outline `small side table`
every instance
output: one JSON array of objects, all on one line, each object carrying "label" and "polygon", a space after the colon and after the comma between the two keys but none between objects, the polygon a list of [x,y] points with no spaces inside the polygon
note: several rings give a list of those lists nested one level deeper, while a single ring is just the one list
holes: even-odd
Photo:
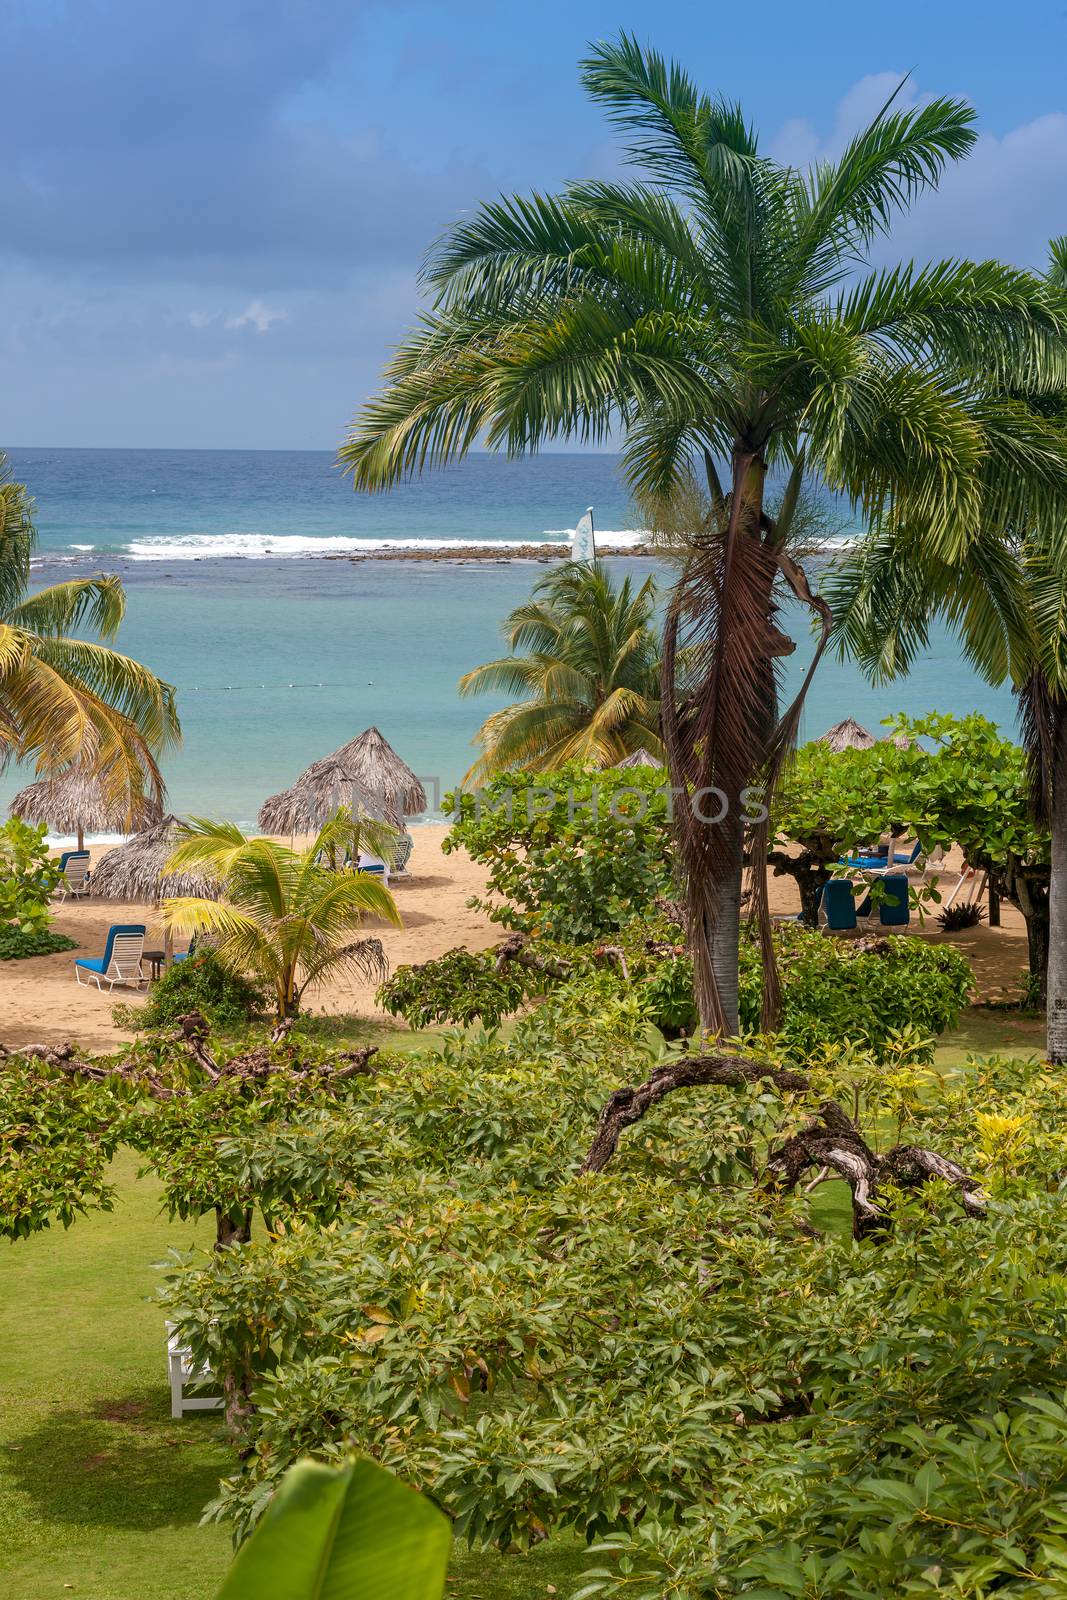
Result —
[{"label": "small side table", "polygon": [[151,982],[159,979],[166,957],[166,952],[162,950],[144,950],[142,954],[142,961],[151,964]]}]

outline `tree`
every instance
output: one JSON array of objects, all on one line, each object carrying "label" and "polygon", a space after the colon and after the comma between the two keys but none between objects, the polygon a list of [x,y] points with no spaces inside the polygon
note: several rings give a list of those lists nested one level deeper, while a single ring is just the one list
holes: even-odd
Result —
[{"label": "tree", "polygon": [[[780,592],[791,590],[830,622],[792,556],[793,512],[806,473],[844,494],[871,525],[920,527],[931,546],[952,551],[972,535],[982,494],[1000,522],[1062,503],[1065,443],[1032,412],[988,388],[1055,386],[1065,375],[1064,310],[1047,284],[993,261],[865,270],[872,241],[975,142],[970,108],[947,99],[906,111],[887,105],[836,161],[798,172],[764,156],[739,107],[700,93],[681,68],[626,37],[595,48],[582,70],[586,88],[630,138],[629,158],[644,169],[643,181],[575,183],[562,195],[497,200],[451,230],[429,258],[424,277],[435,303],[389,366],[384,392],[364,407],[340,453],[360,489],[383,489],[416,471],[460,457],[478,440],[520,455],[552,436],[598,443],[621,426],[627,475],[635,493],[665,501],[694,491],[693,464],[703,463],[711,512],[691,535],[689,557],[669,610],[664,652],[663,725],[674,785],[723,792],[726,816],[710,827],[693,806],[678,807],[678,842],[686,873],[698,1001],[706,1029],[718,1035],[736,1030],[744,791],[758,778],[770,795],[819,651],[795,702],[779,716],[775,663],[791,646],[774,624]],[[778,516],[766,511],[766,481],[773,468],[787,478]],[[772,1022],[777,998],[769,960],[765,1018]],[[769,954],[765,881],[755,897]],[[1008,470],[1023,456],[1031,469],[1024,482]],[[714,459],[728,462],[723,485]]]},{"label": "tree", "polygon": [[[1031,972],[1039,976],[1041,997],[1047,1000],[1047,1053],[1053,1063],[1067,1062],[1067,570],[1058,521],[1036,508],[999,526],[996,506],[979,512],[979,531],[955,551],[930,550],[908,528],[881,531],[843,561],[829,583],[841,646],[855,655],[874,679],[906,673],[916,650],[927,644],[929,620],[938,615],[960,634],[970,660],[990,683],[1011,683],[1018,705],[1029,776],[1030,826],[1019,825],[1027,840],[1021,856],[1013,849],[1012,859],[1029,863],[1009,874],[1017,889],[1007,891],[1027,917]],[[1013,398],[1013,403],[1028,405],[1043,423],[1067,433],[1067,387]],[[1047,282],[1051,291],[1067,295],[1067,238],[1052,240]],[[1013,469],[1022,480],[1031,468],[1023,455]]]},{"label": "tree", "polygon": [[355,825],[342,817],[327,823],[307,847],[299,851],[264,837],[249,838],[234,824],[192,818],[168,865],[168,872],[195,866],[216,876],[222,886],[222,899],[174,898],[163,902],[164,925],[170,930],[212,934],[218,960],[273,992],[278,1020],[297,1014],[305,991],[330,973],[349,969],[381,982],[386,972],[380,940],[348,938],[369,912],[399,926],[400,918],[390,892],[370,875],[333,871],[326,863],[330,854],[351,842]]},{"label": "tree", "polygon": [[[109,648],[125,613],[125,593],[117,576],[100,575],[63,582],[28,595],[31,556],[36,544],[32,503],[23,486],[12,482],[0,452],[0,766],[6,758],[35,759],[38,771],[53,772],[77,760],[102,775],[117,797],[148,793],[160,801],[164,790],[156,758],[181,736],[173,689],[143,665]],[[70,636],[82,624],[95,631],[101,643]]]},{"label": "tree", "polygon": [[[803,745],[785,767],[777,790],[771,820],[772,847],[767,856],[775,876],[793,876],[800,894],[803,919],[810,927],[817,924],[818,895],[842,855],[851,853],[886,832],[897,833],[914,824],[915,802],[908,799],[906,785],[900,785],[901,751],[888,739],[867,750],[851,749],[835,752],[820,740]],[[799,845],[799,851],[787,849],[788,844]]]},{"label": "tree", "polygon": [[575,758],[592,767],[609,767],[634,750],[645,750],[662,761],[663,751],[659,730],[660,646],[655,626],[656,583],[650,576],[635,593],[629,576],[617,585],[600,562],[591,567],[569,562],[537,584],[529,601],[512,611],[502,627],[511,654],[476,668],[460,679],[460,694],[471,695],[499,689],[524,698],[487,718],[475,737],[484,752],[467,777],[480,779],[505,768],[547,772]]}]

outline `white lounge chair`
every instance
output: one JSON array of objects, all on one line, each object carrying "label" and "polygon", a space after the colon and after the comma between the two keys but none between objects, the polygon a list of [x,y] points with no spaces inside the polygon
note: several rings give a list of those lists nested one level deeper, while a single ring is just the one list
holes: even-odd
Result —
[{"label": "white lounge chair", "polygon": [[62,876],[54,892],[59,899],[87,897],[91,892],[89,881],[90,855],[89,851],[69,851],[62,855],[59,863]]},{"label": "white lounge chair", "polygon": [[113,925],[108,931],[104,954],[99,958],[79,958],[74,962],[76,981],[83,986],[90,986],[94,981],[100,990],[107,984],[109,991],[117,984],[139,985],[148,981],[142,967],[142,958],[146,929],[145,925]]},{"label": "white lounge chair", "polygon": [[390,880],[390,867],[381,857],[362,851],[358,857],[357,872],[380,877],[387,888]]},{"label": "white lounge chair", "polygon": [[174,1324],[168,1321],[166,1325],[167,1335],[168,1365],[171,1395],[171,1417],[180,1420],[187,1411],[216,1410],[223,1408],[222,1396],[197,1397],[187,1397],[184,1392],[185,1385],[200,1385],[212,1382],[213,1376],[211,1368],[206,1364],[195,1366],[190,1348],[182,1344],[174,1331]]}]

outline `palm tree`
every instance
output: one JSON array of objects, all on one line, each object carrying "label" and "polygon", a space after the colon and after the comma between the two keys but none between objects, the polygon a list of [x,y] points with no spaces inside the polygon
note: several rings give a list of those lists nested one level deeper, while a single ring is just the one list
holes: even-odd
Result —
[{"label": "palm tree", "polygon": [[460,679],[460,694],[467,696],[498,689],[523,698],[486,719],[475,738],[484,751],[467,776],[469,781],[509,767],[545,772],[575,758],[595,767],[608,767],[638,748],[663,759],[659,729],[660,647],[655,622],[656,584],[651,576],[635,592],[628,576],[617,587],[601,562],[591,566],[569,562],[536,584],[530,600],[509,613],[502,630],[511,654],[476,668]]},{"label": "palm tree", "polygon": [[[815,604],[795,555],[790,510],[808,473],[845,496],[870,525],[923,527],[931,544],[954,551],[971,536],[980,499],[1004,522],[1025,490],[1029,510],[1060,511],[1067,453],[1055,431],[987,386],[1056,386],[1067,372],[1064,310],[1038,278],[993,262],[867,269],[871,242],[975,142],[970,108],[950,99],[899,112],[890,103],[836,160],[801,172],[766,158],[739,107],[700,93],[683,71],[625,36],[597,47],[583,65],[584,85],[629,138],[628,158],[645,170],[640,182],[579,182],[558,196],[498,199],[452,229],[430,255],[424,274],[434,305],[392,360],[383,392],[364,406],[339,454],[361,489],[383,489],[427,465],[453,461],[479,440],[520,455],[552,436],[597,444],[621,427],[625,470],[634,493],[669,504],[703,464],[715,517],[696,537],[669,610],[664,649],[663,728],[674,785],[724,793],[725,820],[707,827],[688,806],[676,807],[700,1016],[715,1035],[735,1031],[744,790],[760,780],[769,793],[798,718],[800,699],[779,716],[775,662],[788,647],[774,623],[779,597],[788,590]],[[775,987],[762,871],[753,886],[766,948],[765,1018],[774,1016]],[[768,514],[765,489],[769,471],[786,479],[785,516]],[[1024,458],[1030,469],[1025,483],[1007,469]],[[676,675],[678,649],[685,644],[689,663]]]},{"label": "palm tree", "polygon": [[193,818],[185,827],[185,836],[168,861],[167,872],[193,867],[207,871],[223,885],[219,901],[194,897],[165,899],[162,918],[168,931],[212,934],[218,959],[233,970],[248,976],[273,991],[278,1021],[297,1014],[306,989],[333,973],[352,970],[379,981],[387,975],[381,943],[374,938],[350,939],[368,912],[399,926],[400,918],[390,892],[370,875],[335,872],[326,864],[334,852],[352,845],[353,825],[347,818],[331,819],[305,849],[298,850],[264,837],[249,838],[234,824]]},{"label": "palm tree", "polygon": [[[110,799],[128,797],[131,807],[141,794],[161,802],[164,788],[156,758],[181,736],[173,689],[144,666],[112,649],[106,641],[113,639],[125,614],[125,594],[118,577],[102,575],[68,581],[28,594],[31,556],[36,544],[32,504],[23,486],[13,482],[0,452],[0,767],[8,759],[34,759],[39,772],[51,774],[74,763],[101,779]],[[96,643],[70,636],[83,624],[100,636]]]},{"label": "palm tree", "polygon": [[[884,681],[907,673],[916,652],[927,644],[930,620],[939,616],[959,634],[972,665],[992,684],[1012,684],[1030,767],[1034,820],[1051,831],[1048,961],[1046,980],[1047,1054],[1052,1063],[1067,1063],[1067,562],[1054,529],[1020,520],[1002,529],[994,518],[974,535],[955,559],[933,548],[906,527],[875,534],[838,564],[826,583],[841,649],[857,658],[872,679]],[[1067,431],[1067,387],[1030,399],[1038,415]],[[1052,240],[1047,283],[1067,297],[1067,238]]]}]

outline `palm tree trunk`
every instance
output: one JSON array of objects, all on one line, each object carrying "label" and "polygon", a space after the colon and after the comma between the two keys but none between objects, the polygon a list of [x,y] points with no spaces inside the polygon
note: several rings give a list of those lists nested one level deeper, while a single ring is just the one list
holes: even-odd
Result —
[{"label": "palm tree trunk", "polygon": [[1049,897],[1047,1004],[1047,1053],[1050,1063],[1067,1064],[1067,705],[1059,702],[1056,707],[1052,746],[1051,817],[1051,865]]},{"label": "palm tree trunk", "polygon": [[729,858],[717,890],[715,910],[706,917],[706,935],[726,1035],[735,1035],[739,1029],[739,950],[743,863],[743,824],[739,807],[734,807],[720,824]]}]

